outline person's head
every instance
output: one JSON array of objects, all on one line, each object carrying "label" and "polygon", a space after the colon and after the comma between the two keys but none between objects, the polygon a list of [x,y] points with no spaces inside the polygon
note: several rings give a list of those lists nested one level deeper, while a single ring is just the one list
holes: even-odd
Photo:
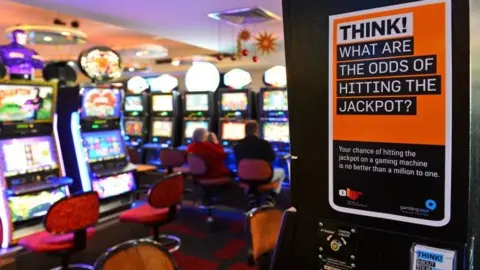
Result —
[{"label": "person's head", "polygon": [[208,135],[208,133],[206,129],[204,128],[198,128],[194,130],[192,137],[192,141],[195,142],[203,142],[207,141]]},{"label": "person's head", "polygon": [[257,122],[253,120],[249,120],[245,125],[245,135],[248,136],[258,136],[259,134],[259,126]]}]

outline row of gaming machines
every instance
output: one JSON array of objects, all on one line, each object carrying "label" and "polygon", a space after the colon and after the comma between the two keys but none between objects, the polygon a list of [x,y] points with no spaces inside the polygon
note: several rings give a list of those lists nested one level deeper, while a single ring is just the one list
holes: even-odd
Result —
[{"label": "row of gaming machines", "polygon": [[262,137],[271,143],[277,154],[278,158],[274,165],[285,169],[288,176],[288,163],[285,158],[290,154],[287,88],[281,88],[269,87],[261,89],[258,94],[248,89],[236,89],[226,88],[215,91],[197,92],[186,92],[181,95],[175,90],[167,92],[146,91],[142,93],[131,94],[127,92],[124,105],[125,121],[125,138],[129,147],[135,147],[145,158],[146,163],[159,165],[159,152],[162,148],[173,147],[184,149],[190,144],[193,131],[197,128],[204,128],[216,133],[229,155],[227,162],[229,167],[232,171],[236,171],[236,164],[231,148],[238,141],[245,137],[244,127],[246,122],[251,119],[259,120]]},{"label": "row of gaming machines", "polygon": [[115,208],[131,205],[131,192],[136,189],[134,176],[135,166],[129,163],[126,146],[123,137],[122,106],[124,91],[122,85],[107,83],[108,79],[119,76],[120,58],[116,53],[106,48],[98,47],[82,53],[79,62],[85,74],[97,82],[73,87],[58,87],[58,83],[51,83],[32,81],[0,81],[0,191],[0,217],[3,229],[2,247],[8,247],[24,236],[35,232],[40,228],[39,221],[53,203],[71,193],[83,191],[96,191],[101,199],[101,212],[106,213]]}]

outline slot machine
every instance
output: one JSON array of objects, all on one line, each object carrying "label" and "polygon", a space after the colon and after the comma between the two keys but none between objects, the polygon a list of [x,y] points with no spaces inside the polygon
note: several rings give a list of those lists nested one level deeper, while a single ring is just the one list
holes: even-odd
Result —
[{"label": "slot machine", "polygon": [[148,143],[143,146],[146,153],[146,163],[153,165],[162,165],[159,158],[161,149],[175,147],[180,144],[181,116],[180,118],[181,104],[181,98],[178,90],[178,79],[168,74],[165,74],[158,77],[147,79],[150,85],[149,107],[148,111],[150,116]]},{"label": "slot machine", "polygon": [[200,128],[204,128],[212,132],[217,133],[218,121],[216,99],[217,101],[217,92],[220,82],[220,74],[216,66],[207,62],[194,62],[193,64],[186,73],[185,82],[187,91],[184,93],[183,116],[183,136],[181,149],[185,150],[188,145],[192,142],[192,136],[195,129]]},{"label": "slot machine", "polygon": [[228,154],[227,163],[228,168],[235,172],[236,170],[236,163],[232,149],[237,142],[245,137],[245,125],[248,120],[256,119],[256,94],[246,87],[251,83],[251,75],[246,71],[239,69],[234,69],[224,74],[224,85],[230,88],[223,88],[218,90],[219,132],[219,139]]},{"label": "slot machine", "polygon": [[193,131],[198,128],[204,128],[210,131],[215,132],[217,123],[216,124],[215,118],[216,118],[214,102],[215,98],[214,92],[208,91],[202,91],[200,92],[188,92],[184,94],[183,127],[183,137],[181,149],[185,149],[192,141]]},{"label": "slot machine", "polygon": [[78,87],[65,87],[59,90],[59,98],[63,101],[58,105],[60,143],[65,152],[65,163],[67,174],[76,180],[75,190],[96,191],[101,199],[101,212],[106,213],[129,206],[132,201],[131,192],[137,189],[133,173],[137,167],[130,163],[124,138],[122,104],[124,97],[124,91],[122,83],[108,83],[120,77],[122,72],[120,56],[109,48],[103,47],[94,47],[83,52],[79,58],[79,65],[84,74],[91,78],[94,83],[83,84]]},{"label": "slot machine", "polygon": [[123,109],[124,113],[124,124],[125,134],[124,138],[127,146],[127,148],[132,148],[136,150],[138,155],[138,160],[143,161],[143,145],[147,139],[148,135],[148,131],[147,129],[149,116],[147,108],[148,108],[148,96],[149,84],[143,77],[135,76],[128,80],[126,86],[126,91],[124,105]]},{"label": "slot machine", "polygon": [[261,89],[259,96],[259,106],[260,130],[261,136],[271,144],[277,156],[273,166],[276,168],[282,168],[285,172],[286,178],[283,185],[289,185],[289,170],[290,142],[289,129],[288,106],[288,92],[286,86],[286,68],[283,66],[275,66],[264,73],[263,79],[264,83],[267,87]]},{"label": "slot machine", "polygon": [[2,248],[13,244],[23,237],[42,230],[41,218],[45,215],[52,204],[69,194],[73,180],[65,176],[65,172],[62,155],[58,141],[57,130],[58,119],[55,113],[55,106],[57,98],[57,88],[55,84],[33,81],[1,81],[0,82],[0,188],[1,192],[0,203],[0,217],[3,229],[3,237]]}]

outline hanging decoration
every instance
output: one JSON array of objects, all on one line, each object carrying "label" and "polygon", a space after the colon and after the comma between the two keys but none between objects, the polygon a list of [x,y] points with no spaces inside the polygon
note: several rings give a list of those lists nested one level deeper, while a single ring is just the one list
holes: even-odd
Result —
[{"label": "hanging decoration", "polygon": [[256,37],[255,37],[257,50],[261,52],[263,54],[269,54],[275,51],[276,49],[276,45],[277,39],[273,34],[266,31],[262,33],[261,33]]},{"label": "hanging decoration", "polygon": [[249,53],[248,49],[245,49],[243,44],[251,40],[252,36],[252,35],[251,31],[245,28],[239,32],[237,36],[237,58],[241,58],[243,56],[247,56],[250,54]]}]

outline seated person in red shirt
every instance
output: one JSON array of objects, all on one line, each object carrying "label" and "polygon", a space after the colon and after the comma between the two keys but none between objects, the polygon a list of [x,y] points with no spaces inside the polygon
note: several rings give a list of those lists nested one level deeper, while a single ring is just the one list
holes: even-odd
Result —
[{"label": "seated person in red shirt", "polygon": [[203,128],[199,128],[193,131],[192,142],[187,148],[187,152],[195,154],[201,157],[204,161],[207,168],[207,171],[203,177],[204,178],[210,178],[231,177],[232,175],[231,171],[226,167],[224,162],[227,156],[223,148],[219,143],[217,136],[213,133],[209,132]]}]

